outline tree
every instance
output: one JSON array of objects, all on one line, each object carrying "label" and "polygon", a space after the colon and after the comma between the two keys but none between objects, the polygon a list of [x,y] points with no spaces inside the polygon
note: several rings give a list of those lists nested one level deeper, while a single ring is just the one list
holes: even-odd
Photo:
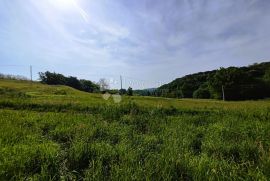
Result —
[{"label": "tree", "polygon": [[71,77],[67,77],[66,80],[66,84],[65,85],[72,87],[76,89],[82,90],[81,89],[81,84],[79,80],[75,77],[69,76]]},{"label": "tree", "polygon": [[262,77],[260,71],[261,70],[257,70],[252,67],[248,68],[244,67],[245,68],[228,67],[230,68],[222,68],[218,71],[216,73],[212,80],[210,82],[211,87],[215,96],[213,97],[217,98],[221,98],[222,96],[222,92],[221,90],[223,85],[226,100],[237,100],[254,99],[258,99],[263,98],[267,96],[266,86],[262,79]]},{"label": "tree", "polygon": [[270,84],[270,68],[268,69],[267,69],[265,73],[263,78],[265,79],[263,80],[269,84]]},{"label": "tree", "polygon": [[215,74],[216,70],[212,70],[214,71],[200,72],[195,74],[187,75],[181,78],[178,78],[171,82],[160,87],[159,87],[157,91],[155,91],[155,95],[158,96],[172,97],[179,98],[192,98],[193,96],[194,91],[196,91],[200,86],[206,82],[208,82],[210,78],[211,77]]},{"label": "tree", "polygon": [[133,95],[133,91],[131,87],[130,86],[127,90],[127,95],[132,96]]},{"label": "tree", "polygon": [[127,90],[122,88],[122,89],[119,90],[119,94],[122,95],[127,93]]},{"label": "tree", "polygon": [[83,79],[81,79],[80,82],[81,86],[81,90],[88,92],[95,92],[99,91],[99,85],[96,84],[91,81]]},{"label": "tree", "polygon": [[226,100],[227,99],[236,99],[240,97],[239,93],[239,89],[238,87],[239,85],[243,85],[245,81],[244,80],[246,77],[245,72],[242,70],[238,68],[234,67],[231,67],[227,68],[220,68],[213,77],[211,81],[210,82],[211,88],[213,89],[213,93],[216,95],[213,97],[221,99],[222,97],[222,86],[223,86],[225,93]]},{"label": "tree", "polygon": [[[209,93],[211,98],[222,99],[222,87],[223,85],[226,100],[236,100],[255,99],[259,99],[263,98],[270,97],[270,62],[265,62],[251,65],[246,67],[236,67],[222,68],[218,70],[209,71],[205,72],[201,72],[185,76],[181,78],[176,79],[170,83],[163,85],[157,89],[154,93],[155,96],[159,96],[179,98],[189,98],[193,97],[200,98],[207,98]],[[207,87],[202,87],[203,85],[207,85]]]},{"label": "tree", "polygon": [[46,73],[40,72],[39,73],[39,78],[43,84],[44,83],[51,85],[65,85],[66,83],[66,77],[64,75],[60,74],[53,72],[55,73],[52,73],[48,71],[44,72]]},{"label": "tree", "polygon": [[88,92],[98,92],[99,90],[99,85],[96,84],[88,80],[83,80],[85,79],[79,80],[78,81],[77,77],[69,76],[70,77],[65,77],[64,75],[56,73],[52,73],[48,71],[44,72],[39,72],[39,75],[41,82],[46,84],[53,85],[66,85],[74,88],[80,90]]},{"label": "tree", "polygon": [[106,79],[102,78],[99,80],[100,91],[104,92],[109,89],[109,85]]},{"label": "tree", "polygon": [[209,89],[205,87],[200,87],[200,88],[195,91],[194,90],[193,97],[193,98],[202,99],[209,99],[211,95]]}]

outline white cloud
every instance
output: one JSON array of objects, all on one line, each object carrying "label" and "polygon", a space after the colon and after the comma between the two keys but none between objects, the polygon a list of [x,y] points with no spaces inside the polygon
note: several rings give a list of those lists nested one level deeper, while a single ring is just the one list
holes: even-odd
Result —
[{"label": "white cloud", "polygon": [[[153,87],[157,81],[165,82],[188,73],[217,68],[221,66],[250,64],[252,61],[269,59],[270,54],[268,49],[269,45],[270,23],[269,2],[256,0],[238,1],[229,0],[213,1],[208,0],[200,1],[187,0],[183,1],[168,1],[158,0],[154,2],[145,0],[139,1],[106,1],[70,0],[71,4],[61,7],[51,0],[27,0],[23,1],[16,0],[0,2],[0,38],[1,54],[17,62],[24,62],[28,64],[35,62],[40,65],[58,67],[58,70],[69,75],[80,75],[86,78],[90,74],[95,76],[124,74],[139,80],[147,80],[147,86]],[[56,0],[60,2],[65,0]]]}]

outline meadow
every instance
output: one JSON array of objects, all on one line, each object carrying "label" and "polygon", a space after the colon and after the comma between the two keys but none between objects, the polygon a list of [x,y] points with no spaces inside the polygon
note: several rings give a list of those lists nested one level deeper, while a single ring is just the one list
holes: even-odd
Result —
[{"label": "meadow", "polygon": [[111,98],[104,100],[101,94],[92,94],[83,92],[64,86],[50,86],[26,81],[6,80],[1,79],[0,84],[0,180],[270,180],[270,100],[227,102],[211,100],[173,99],[149,97],[123,96],[121,103],[115,103]]}]

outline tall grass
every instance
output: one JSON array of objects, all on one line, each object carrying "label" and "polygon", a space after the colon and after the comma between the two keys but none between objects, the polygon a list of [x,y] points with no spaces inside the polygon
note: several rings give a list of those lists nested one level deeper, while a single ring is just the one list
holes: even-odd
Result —
[{"label": "tall grass", "polygon": [[[37,92],[36,88],[29,89],[24,83],[13,82],[8,84],[3,83],[0,104],[0,180],[268,180],[270,176],[270,109],[268,101],[224,102],[212,101],[170,100],[159,98],[124,97],[123,103],[115,104],[111,101],[104,101],[99,95],[68,91],[66,87],[57,87],[58,91],[65,90],[66,94],[55,94],[54,91],[48,92],[39,90],[39,94],[29,94],[29,92]],[[50,87],[43,90],[56,89]],[[6,90],[12,89],[11,93]],[[20,94],[29,96],[18,96]]]}]

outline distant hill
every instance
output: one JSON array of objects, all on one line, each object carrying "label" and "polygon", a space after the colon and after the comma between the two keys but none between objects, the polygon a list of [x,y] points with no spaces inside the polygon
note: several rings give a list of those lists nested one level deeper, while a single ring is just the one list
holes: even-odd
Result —
[{"label": "distant hill", "polygon": [[220,68],[219,70],[215,70],[203,72],[187,75],[181,78],[178,78],[171,82],[160,87],[155,91],[154,95],[159,96],[175,98],[213,98],[222,99],[222,86],[225,94],[225,99],[230,100],[260,99],[270,97],[270,62],[264,62],[262,63],[258,63],[245,67],[236,67]]}]

